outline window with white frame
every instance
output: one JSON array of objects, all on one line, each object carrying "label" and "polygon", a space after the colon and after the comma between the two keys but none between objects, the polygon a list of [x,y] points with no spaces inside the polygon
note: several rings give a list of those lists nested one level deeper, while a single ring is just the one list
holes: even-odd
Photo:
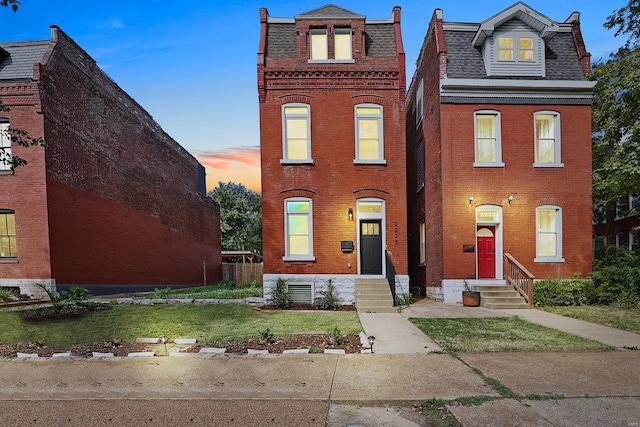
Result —
[{"label": "window with white frame", "polygon": [[502,161],[501,142],[501,136],[500,113],[496,111],[478,111],[474,114],[475,152],[475,159],[474,166],[496,166],[500,167],[505,165]]},{"label": "window with white frame", "polygon": [[328,60],[328,50],[327,31],[325,27],[321,29],[314,29],[310,30],[310,60]]},{"label": "window with white frame", "polygon": [[282,109],[283,123],[283,162],[294,162],[306,163],[311,161],[310,121],[310,106],[306,104],[294,103],[283,105]]},{"label": "window with white frame", "polygon": [[383,110],[382,106],[373,104],[360,104],[355,106],[355,116],[356,148],[355,146],[356,158],[353,163],[384,163],[383,118]]},{"label": "window with white frame", "polygon": [[422,122],[424,111],[424,94],[423,79],[421,79],[416,92],[416,127]]},{"label": "window with white frame", "polygon": [[536,255],[535,262],[563,262],[562,253],[562,211],[560,207],[554,206],[541,206],[536,209]]},{"label": "window with white frame", "polygon": [[535,133],[534,149],[535,153],[534,166],[539,167],[559,167],[563,166],[561,159],[560,122],[560,117],[559,113],[550,111],[542,111],[534,113]]},{"label": "window with white frame", "polygon": [[426,226],[424,221],[423,220],[420,224],[419,234],[420,238],[419,243],[419,263],[421,266],[426,264]]},{"label": "window with white frame", "polygon": [[9,123],[8,119],[0,118],[0,172],[5,171],[12,171],[12,165],[11,161],[12,159],[11,138],[9,134]]},{"label": "window with white frame", "polygon": [[627,239],[628,235],[627,237],[626,233],[620,232],[616,234],[616,240],[615,238],[617,248],[624,247],[628,244]]},{"label": "window with white frame", "polygon": [[335,28],[334,33],[335,60],[352,60],[352,43],[351,28]]},{"label": "window with white frame", "polygon": [[640,231],[633,230],[629,232],[629,249],[633,251],[638,251],[640,248]]},{"label": "window with white frame", "polygon": [[17,258],[18,254],[17,247],[16,224],[15,219],[15,212],[11,210],[0,209],[0,259],[7,258]]},{"label": "window with white frame", "polygon": [[299,198],[285,199],[285,256],[282,258],[286,261],[311,261],[315,260],[313,253],[313,237],[312,214],[312,203],[311,199]]},{"label": "window with white frame", "polygon": [[534,37],[502,36],[498,38],[498,61],[512,61],[521,62],[519,61],[529,62],[534,61]]},{"label": "window with white frame", "polygon": [[[629,209],[630,211],[639,209],[638,208],[638,202],[639,198],[638,195],[629,195]],[[632,212],[632,216],[633,214],[637,215],[637,212]]]}]

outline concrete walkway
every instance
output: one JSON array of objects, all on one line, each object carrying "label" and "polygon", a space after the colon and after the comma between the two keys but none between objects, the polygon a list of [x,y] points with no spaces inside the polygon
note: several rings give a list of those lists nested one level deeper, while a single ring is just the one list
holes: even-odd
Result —
[{"label": "concrete walkway", "polygon": [[468,318],[491,317],[505,317],[518,316],[527,321],[538,324],[606,344],[619,349],[626,349],[640,348],[640,335],[629,332],[584,321],[570,318],[536,309],[506,310],[495,310],[482,307],[466,307],[460,304],[444,304],[427,299],[423,299],[404,309],[398,314],[359,313],[362,325],[367,335],[372,335],[376,337],[374,351],[382,353],[394,353],[405,354],[425,352],[440,350],[439,346],[419,331],[408,319],[412,317],[417,318]]}]

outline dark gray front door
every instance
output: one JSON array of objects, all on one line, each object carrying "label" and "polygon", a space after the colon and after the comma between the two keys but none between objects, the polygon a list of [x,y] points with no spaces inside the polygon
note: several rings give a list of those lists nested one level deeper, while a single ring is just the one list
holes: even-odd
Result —
[{"label": "dark gray front door", "polygon": [[382,249],[381,220],[362,220],[360,223],[360,245],[361,267],[361,274],[382,275]]}]

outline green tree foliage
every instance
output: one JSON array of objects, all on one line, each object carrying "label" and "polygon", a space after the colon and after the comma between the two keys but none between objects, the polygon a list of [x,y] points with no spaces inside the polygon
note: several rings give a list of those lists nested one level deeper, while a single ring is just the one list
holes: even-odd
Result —
[{"label": "green tree foliage", "polygon": [[247,189],[244,185],[231,182],[225,183],[219,182],[217,187],[209,192],[208,196],[220,205],[220,216],[222,239],[222,246],[224,250],[243,250],[262,251],[262,217],[261,198],[260,194]]},{"label": "green tree foliage", "polygon": [[594,63],[591,78],[596,81],[593,103],[593,191],[601,204],[612,202],[629,194],[637,194],[640,187],[640,11],[640,0],[630,0],[626,6],[613,12],[604,25],[607,29],[616,29],[616,36],[625,35],[629,37],[625,44],[605,62]]},{"label": "green tree foliage", "polygon": [[10,6],[15,13],[17,11],[20,4],[20,1],[18,0],[0,0],[0,6],[7,7],[9,7]]}]

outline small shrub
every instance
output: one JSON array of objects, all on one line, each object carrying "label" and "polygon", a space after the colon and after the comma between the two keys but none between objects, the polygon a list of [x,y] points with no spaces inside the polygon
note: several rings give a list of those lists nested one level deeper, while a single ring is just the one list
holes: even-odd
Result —
[{"label": "small shrub", "polygon": [[542,306],[579,306],[592,304],[594,301],[594,293],[595,289],[593,283],[590,279],[581,279],[577,278],[569,279],[545,279],[535,283],[534,288],[534,305],[539,307]]},{"label": "small shrub", "polygon": [[398,305],[403,306],[408,306],[412,303],[412,299],[413,297],[411,293],[405,293],[397,297],[397,301]]},{"label": "small shrub", "polygon": [[603,257],[594,261],[594,270],[591,274],[595,287],[595,302],[599,304],[614,304],[618,306],[631,308],[636,307],[640,308],[640,260],[637,254],[625,248],[617,248],[609,245],[605,250]]},{"label": "small shrub", "polygon": [[268,301],[272,305],[281,308],[290,308],[292,304],[291,297],[287,289],[286,282],[283,278],[278,278],[276,282],[276,286],[271,295],[271,299]]},{"label": "small shrub", "polygon": [[327,288],[324,290],[318,291],[319,296],[315,298],[313,304],[315,309],[322,310],[337,310],[340,304],[340,300],[331,279],[328,280]]},{"label": "small shrub", "polygon": [[269,329],[271,328],[266,328],[265,330],[261,331],[259,331],[261,341],[265,343],[271,343],[275,341],[275,336],[271,330]]},{"label": "small shrub", "polygon": [[31,297],[29,294],[21,293],[17,295],[18,299],[22,301],[26,301],[32,298]]},{"label": "small shrub", "polygon": [[61,295],[62,299],[72,303],[80,304],[81,305],[87,302],[91,295],[86,288],[82,287],[72,286],[68,292],[65,292]]},{"label": "small shrub", "polygon": [[0,301],[7,301],[11,300],[14,295],[14,291],[13,293],[11,290],[4,288],[0,288]]},{"label": "small shrub", "polygon": [[343,336],[341,332],[337,326],[335,326],[333,330],[331,332],[330,342],[334,345],[339,345],[343,344],[344,341]]},{"label": "small shrub", "polygon": [[155,288],[154,290],[154,294],[153,294],[155,298],[166,299],[170,298],[172,292],[171,288],[168,287],[163,289]]}]

